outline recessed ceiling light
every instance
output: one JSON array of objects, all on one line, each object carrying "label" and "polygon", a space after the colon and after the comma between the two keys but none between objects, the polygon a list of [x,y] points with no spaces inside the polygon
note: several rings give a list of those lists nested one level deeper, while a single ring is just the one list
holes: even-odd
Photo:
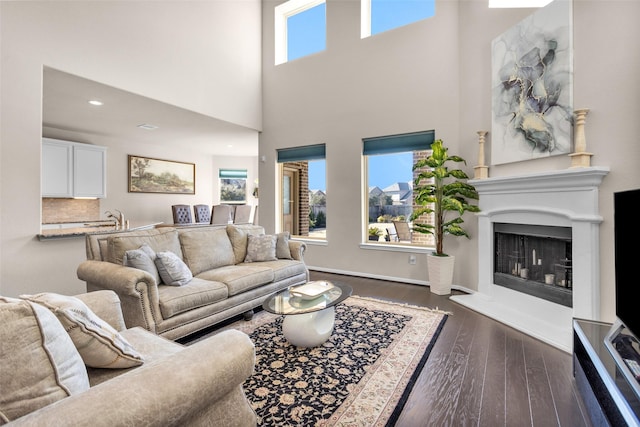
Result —
[{"label": "recessed ceiling light", "polygon": [[94,106],[102,106],[103,104],[103,102],[99,100],[95,99],[93,99],[88,101],[89,103],[90,104]]},{"label": "recessed ceiling light", "polygon": [[159,127],[151,124],[141,124],[136,127],[138,127],[142,129],[149,130],[154,130],[158,128]]}]

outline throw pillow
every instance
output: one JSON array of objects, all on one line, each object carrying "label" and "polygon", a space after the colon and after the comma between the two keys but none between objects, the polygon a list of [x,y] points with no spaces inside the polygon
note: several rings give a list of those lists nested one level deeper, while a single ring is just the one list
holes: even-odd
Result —
[{"label": "throw pillow", "polygon": [[85,365],[96,368],[122,369],[142,365],[144,359],[113,327],[99,317],[83,302],[79,298],[51,293],[42,293],[35,295],[20,295],[24,299],[41,305],[52,311],[64,327],[84,361]]},{"label": "throw pillow", "polygon": [[226,229],[230,239],[235,257],[235,263],[238,264],[244,262],[247,252],[247,247],[248,241],[247,237],[249,234],[256,235],[261,235],[265,234],[264,228],[260,226],[250,225],[238,225],[228,224]]},{"label": "throw pillow", "polygon": [[235,264],[235,255],[228,235],[225,228],[205,228],[198,227],[191,229],[188,228],[180,230],[179,236],[182,252],[182,259],[189,268],[194,276],[203,272],[221,267]]},{"label": "throw pillow", "polygon": [[291,253],[289,245],[290,233],[288,232],[284,232],[276,234],[277,239],[276,246],[276,257],[279,259],[293,259]]},{"label": "throw pillow", "polygon": [[174,253],[169,251],[164,252],[158,252],[155,262],[163,283],[172,286],[180,286],[185,285],[193,279],[193,276],[187,265]]},{"label": "throw pillow", "polygon": [[248,235],[247,254],[244,261],[247,262],[256,262],[277,260],[276,255],[276,245],[277,237],[274,235],[262,235],[258,236],[252,235]]},{"label": "throw pillow", "polygon": [[143,244],[140,248],[126,251],[123,260],[123,265],[134,268],[146,271],[154,278],[157,284],[161,284],[161,278],[155,263],[156,253],[149,245]]},{"label": "throw pillow", "polygon": [[71,339],[54,314],[40,305],[14,298],[0,297],[0,359],[2,364],[0,371],[0,424],[14,420],[64,398],[88,390],[89,382],[86,368]]}]

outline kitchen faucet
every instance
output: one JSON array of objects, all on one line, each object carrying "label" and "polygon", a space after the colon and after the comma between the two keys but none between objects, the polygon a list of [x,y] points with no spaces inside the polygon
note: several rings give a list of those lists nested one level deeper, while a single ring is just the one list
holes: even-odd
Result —
[{"label": "kitchen faucet", "polygon": [[111,211],[106,211],[105,214],[107,214],[107,218],[112,218],[115,220],[117,229],[118,228],[123,228],[125,225],[125,218],[124,214],[120,211],[116,209],[113,210],[119,214],[118,216],[114,215]]}]

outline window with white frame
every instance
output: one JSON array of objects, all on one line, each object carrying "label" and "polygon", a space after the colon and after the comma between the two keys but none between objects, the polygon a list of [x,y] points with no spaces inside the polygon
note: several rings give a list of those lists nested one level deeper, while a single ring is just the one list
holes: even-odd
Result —
[{"label": "window with white frame", "polygon": [[220,169],[219,172],[220,198],[221,203],[230,204],[244,204],[247,200],[246,190],[247,170],[245,169]]},{"label": "window with white frame", "polygon": [[543,7],[552,2],[554,0],[489,0],[488,4],[489,8],[536,8]]},{"label": "window with white frame", "polygon": [[[413,194],[413,182],[419,171],[413,171],[413,166],[418,159],[424,158],[430,154],[430,147],[434,139],[434,130],[395,135],[367,138],[363,138],[363,158],[366,170],[365,199],[367,216],[364,220],[366,241],[373,241],[379,244],[433,246],[434,242],[431,235],[412,232],[412,222],[410,221],[415,205]],[[433,222],[432,215],[423,215],[415,221]]]},{"label": "window with white frame", "polygon": [[279,229],[290,232],[291,235],[314,239],[326,239],[327,221],[326,209],[327,205],[325,144],[314,145],[282,149],[277,150],[280,175],[280,196],[279,211],[280,225]]},{"label": "window with white frame", "polygon": [[435,15],[435,0],[361,0],[361,38],[365,38],[377,34],[396,28],[429,18]]},{"label": "window with white frame", "polygon": [[325,0],[290,0],[275,7],[274,27],[275,37],[275,65],[276,65],[326,50],[326,5]]}]

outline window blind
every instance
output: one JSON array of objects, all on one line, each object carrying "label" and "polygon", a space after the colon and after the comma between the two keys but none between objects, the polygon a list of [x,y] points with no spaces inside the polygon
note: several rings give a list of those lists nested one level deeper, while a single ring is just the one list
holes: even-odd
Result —
[{"label": "window blind", "polygon": [[435,138],[435,130],[423,131],[403,134],[375,137],[367,138],[363,138],[363,155],[385,154],[421,150],[429,150]]},{"label": "window blind", "polygon": [[245,169],[219,169],[219,178],[236,179],[243,178],[247,179],[247,170]]},{"label": "window blind", "polygon": [[318,160],[326,158],[326,149],[325,144],[317,144],[306,146],[281,149],[277,150],[277,159],[278,163],[301,161]]}]

